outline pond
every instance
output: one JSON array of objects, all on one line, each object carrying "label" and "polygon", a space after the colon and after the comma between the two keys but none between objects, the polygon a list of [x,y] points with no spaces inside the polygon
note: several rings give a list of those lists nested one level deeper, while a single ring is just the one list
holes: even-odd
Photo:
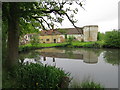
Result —
[{"label": "pond", "polygon": [[19,56],[20,61],[24,63],[41,63],[54,66],[61,68],[66,72],[67,72],[71,73],[72,81],[76,83],[77,82],[79,83],[85,80],[92,80],[99,83],[105,87],[106,88],[118,88],[118,67],[120,63],[119,56],[120,58],[119,50],[117,49],[102,49],[84,48],[43,48],[45,49],[41,49],[33,50],[29,52],[21,53]]}]

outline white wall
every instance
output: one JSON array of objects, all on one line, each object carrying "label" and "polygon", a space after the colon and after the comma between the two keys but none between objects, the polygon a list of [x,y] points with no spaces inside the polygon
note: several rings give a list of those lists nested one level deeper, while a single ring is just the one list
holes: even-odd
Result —
[{"label": "white wall", "polygon": [[84,40],[85,41],[97,41],[98,27],[99,26],[86,26],[83,28]]},{"label": "white wall", "polygon": [[[67,38],[71,37],[75,37],[78,41],[82,41],[80,40],[83,39],[83,35],[81,34],[82,35],[77,34],[73,34],[71,35],[67,35]],[[62,36],[65,40],[65,35],[59,35]]]}]

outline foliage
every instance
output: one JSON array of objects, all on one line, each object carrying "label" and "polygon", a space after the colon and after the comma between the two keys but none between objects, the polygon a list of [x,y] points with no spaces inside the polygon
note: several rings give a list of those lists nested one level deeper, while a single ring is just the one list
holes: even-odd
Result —
[{"label": "foliage", "polygon": [[[19,28],[20,28],[20,36],[26,35],[25,34],[29,34],[29,33],[38,33],[39,32],[39,29],[37,27],[41,25],[38,22],[34,22],[34,25],[33,25],[33,20],[31,20],[32,23],[27,23],[25,22],[26,21],[20,18],[20,24],[19,24]],[[35,26],[35,27],[34,27]]]},{"label": "foliage", "polygon": [[[64,18],[63,16],[67,16],[70,22],[74,25],[74,21],[75,23],[76,21],[74,18],[74,14],[77,14],[78,10],[77,8],[73,9],[71,9],[71,7],[73,3],[72,3],[68,1],[67,2],[65,1],[59,2],[55,1],[49,2],[51,1],[41,1],[39,2],[26,2],[16,3],[18,2],[14,3],[17,4],[18,10],[19,11],[15,11],[20,18],[19,20],[20,20],[19,26],[20,30],[20,35],[22,35],[28,33],[36,32],[40,29],[46,29],[51,28],[52,30],[53,25],[55,25],[57,23],[63,23],[61,22],[65,19]],[[9,8],[10,10],[10,6],[12,3],[5,2],[4,1],[2,10],[3,12],[3,20],[7,20],[10,13]],[[81,7],[82,7],[82,5],[81,1],[77,0],[79,1],[74,1],[75,3]],[[69,8],[66,8],[65,5],[69,5]],[[71,12],[71,15],[66,14],[69,12]]]},{"label": "foliage", "polygon": [[99,84],[96,83],[92,81],[90,82],[84,82],[81,84],[81,88],[104,88]]},{"label": "foliage", "polygon": [[99,41],[103,41],[105,38],[105,34],[103,33],[98,32],[97,40]]},{"label": "foliage", "polygon": [[106,32],[105,35],[105,47],[113,47],[120,48],[120,32],[116,30],[110,32]]},{"label": "foliage", "polygon": [[76,47],[80,48],[78,47],[92,48],[102,48],[104,44],[104,42],[103,41],[91,42],[84,42],[75,41],[71,42],[71,44],[67,43],[68,42],[62,43],[41,43],[37,45],[33,45],[29,44],[19,46],[19,52],[24,51],[28,51],[29,50],[41,48],[54,47],[68,47],[70,48],[73,47],[71,48]]},{"label": "foliage", "polygon": [[104,52],[104,56],[105,62],[109,63],[113,65],[120,65],[120,58],[119,60],[120,56],[120,52],[119,54],[120,50],[119,49],[117,50],[112,49],[110,50],[106,50],[106,52]]},{"label": "foliage", "polygon": [[87,89],[92,88],[94,89],[92,90],[96,89],[100,90],[104,90],[103,86],[98,83],[97,83],[93,81],[82,81],[84,82],[77,84],[79,83],[74,83],[70,86],[73,88],[89,88]]},{"label": "foliage", "polygon": [[[72,3],[68,1],[57,2],[55,1],[50,2],[50,1],[42,1],[38,2],[3,2],[2,5],[2,17],[3,15],[2,20],[4,21],[8,21],[8,23],[6,23],[8,35],[7,43],[8,51],[7,58],[9,59],[8,63],[9,61],[13,61],[17,59],[18,59],[18,55],[19,39],[20,35],[21,35],[32,32],[32,30],[36,31],[36,29],[38,29],[37,32],[39,29],[43,29],[44,30],[49,28],[49,29],[53,27],[56,23],[60,23],[61,24],[64,19],[64,17],[65,15],[68,19],[73,25],[75,28],[75,22],[78,21],[74,19],[74,13],[75,15],[78,11],[78,9],[76,7],[74,10],[70,8],[66,8],[65,5],[69,5],[67,6],[71,7]],[[76,0],[78,1],[72,1],[74,2],[81,7],[82,7],[82,4],[80,0]],[[68,12],[72,12],[71,13],[69,16]]]},{"label": "foliage", "polygon": [[72,42],[75,38],[76,37],[70,36],[69,36],[67,39],[67,41],[70,45]]},{"label": "foliage", "polygon": [[38,45],[40,42],[39,36],[38,35],[34,35],[30,38],[31,40],[30,39],[31,45]]},{"label": "foliage", "polygon": [[29,44],[19,46],[19,52],[24,51],[28,51],[29,50],[41,48],[54,47],[64,47],[68,44],[66,43],[41,43],[37,45],[33,45]]},{"label": "foliage", "polygon": [[77,48],[81,48],[79,47],[86,48],[104,48],[105,47],[105,43],[102,39],[102,41],[88,42],[85,42],[73,41],[70,43],[67,42],[63,43],[41,43],[36,46],[37,45],[33,45],[29,44],[19,46],[19,50],[20,52],[23,51],[31,50],[32,49],[43,48],[47,47],[45,48],[50,47],[65,47],[74,48],[72,47]]},{"label": "foliage", "polygon": [[99,48],[103,47],[104,43],[103,41],[90,42],[81,42],[75,41],[77,42],[72,42],[72,46],[76,47],[80,47],[91,48]]},{"label": "foliage", "polygon": [[[8,88],[59,88],[60,83],[61,84],[63,77],[68,77],[69,75],[69,73],[66,73],[62,70],[58,68],[52,67],[54,66],[49,66],[45,65],[45,66],[39,64],[35,64],[31,63],[32,64],[28,64],[24,65],[24,64],[15,68],[12,72],[9,72],[8,79],[12,81],[13,79],[13,83],[8,83],[10,84]],[[4,87],[7,86],[6,84]]]},{"label": "foliage", "polygon": [[67,34],[65,34],[65,40],[67,40]]}]

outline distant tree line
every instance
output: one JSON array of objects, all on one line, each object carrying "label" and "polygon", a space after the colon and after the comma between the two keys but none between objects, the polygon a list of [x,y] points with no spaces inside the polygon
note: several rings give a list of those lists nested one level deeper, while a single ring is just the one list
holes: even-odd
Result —
[{"label": "distant tree line", "polygon": [[105,33],[100,33],[99,31],[98,36],[98,41],[103,41],[104,43],[104,47],[113,47],[120,48],[120,31],[119,30],[115,30],[115,28],[113,31],[109,31]]}]

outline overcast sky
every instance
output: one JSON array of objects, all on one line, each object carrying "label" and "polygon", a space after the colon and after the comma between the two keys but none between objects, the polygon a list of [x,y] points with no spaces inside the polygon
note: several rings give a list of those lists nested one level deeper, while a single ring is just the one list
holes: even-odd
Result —
[{"label": "overcast sky", "polygon": [[[84,7],[85,9],[85,10],[81,8],[79,8],[79,11],[77,15],[75,15],[75,18],[79,21],[75,24],[79,27],[81,27],[87,25],[98,25],[99,27],[99,31],[102,32],[109,31],[114,29],[118,29],[118,4],[119,0],[86,0],[85,3]],[[66,28],[71,27],[69,28],[73,27],[71,23],[69,22],[67,18],[63,21],[62,25],[63,26],[59,25],[59,28]],[[72,8],[79,7],[76,5],[72,5]]]},{"label": "overcast sky", "polygon": [[[79,11],[77,15],[75,15],[75,18],[79,21],[75,24],[79,27],[81,27],[87,25],[98,25],[99,27],[99,31],[102,32],[109,31],[114,29],[118,29],[118,3],[120,0],[86,0],[85,3],[84,7],[85,9],[85,10],[76,5],[72,5],[72,8],[74,8],[78,7],[79,9]],[[67,18],[65,18],[61,26],[60,24],[58,28],[72,28],[73,26],[69,21]],[[29,0],[19,0],[21,1],[27,1]],[[10,0],[13,1],[15,0]],[[18,0],[16,0],[18,1],[20,1]],[[67,6],[66,7],[67,9]]]}]

